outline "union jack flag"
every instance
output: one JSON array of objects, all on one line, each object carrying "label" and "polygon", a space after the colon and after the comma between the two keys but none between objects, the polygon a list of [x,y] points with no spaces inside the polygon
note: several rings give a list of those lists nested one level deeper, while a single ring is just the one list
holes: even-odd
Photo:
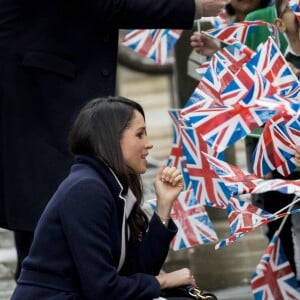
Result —
[{"label": "union jack flag", "polygon": [[136,52],[143,56],[148,58],[160,64],[165,63],[168,57],[172,51],[177,41],[181,35],[182,30],[167,29],[138,29],[136,30],[132,30],[127,34],[122,42],[122,44],[132,49]]},{"label": "union jack flag", "polygon": [[242,237],[246,234],[251,232],[260,226],[265,225],[271,222],[282,218],[288,215],[300,212],[300,209],[288,210],[288,211],[275,214],[272,214],[255,206],[251,204],[246,201],[238,199],[231,197],[227,209],[228,218],[230,226],[230,236],[216,244],[215,249],[218,249],[224,246],[226,246],[234,242],[238,239]]},{"label": "union jack flag", "polygon": [[171,217],[178,227],[178,231],[171,243],[172,250],[179,250],[195,246],[218,241],[217,235],[213,227],[213,225],[206,211],[204,206],[200,204],[195,198],[192,187],[184,192],[181,193],[177,201],[175,201],[172,208]]},{"label": "union jack flag", "polygon": [[168,112],[171,119],[173,131],[173,141],[171,150],[167,161],[167,165],[169,166],[173,166],[180,169],[182,168],[183,153],[182,148],[182,140],[180,132],[180,110],[176,109],[170,109]]},{"label": "union jack flag", "polygon": [[276,44],[270,36],[265,43],[261,44],[257,51],[255,55],[251,58],[253,66],[255,66],[259,73],[260,73],[278,90],[278,94],[292,98],[290,96],[297,97],[299,92],[299,82],[296,76],[290,67],[285,58]]},{"label": "union jack flag", "polygon": [[[220,97],[221,84],[220,79],[221,75],[219,73],[225,69],[221,66],[221,62],[219,61],[213,56],[213,57],[209,63],[208,66],[203,75],[202,78],[197,87],[197,89],[202,91],[202,93],[206,94],[208,98],[213,99],[214,99],[214,102],[218,102]],[[193,94],[192,97],[194,96]]]},{"label": "union jack flag", "polygon": [[215,102],[214,98],[205,93],[202,89],[200,84],[198,84],[191,96],[185,104],[183,109],[182,109],[180,114],[181,116],[182,117],[192,111],[202,108],[206,108],[210,106]]},{"label": "union jack flag", "polygon": [[184,186],[186,189],[188,185],[190,181],[188,172],[186,166],[186,157],[183,152],[183,145],[181,133],[181,123],[180,110],[176,109],[170,109],[169,114],[171,118],[173,131],[173,142],[171,150],[166,164],[169,166],[174,166],[179,169],[181,170],[183,177],[184,182]]},{"label": "union jack flag", "polygon": [[282,299],[296,300],[300,299],[300,293],[297,289],[298,284],[295,276],[287,259],[278,236],[274,235],[258,265],[251,279],[251,288],[255,300]]},{"label": "union jack flag", "polygon": [[292,116],[284,112],[282,112],[272,118],[266,123],[254,154],[253,170],[257,176],[261,177],[269,173],[276,168],[283,176],[289,175],[296,167],[294,159],[294,147],[300,143],[300,129],[299,116],[297,115]]},{"label": "union jack flag", "polygon": [[233,43],[222,48],[213,55],[217,56],[226,63],[232,72],[235,73],[241,68],[243,64],[249,61],[249,59],[256,53],[252,49],[248,47],[244,44],[236,40]]},{"label": "union jack flag", "polygon": [[211,152],[200,136],[197,136],[193,128],[189,127],[182,127],[183,151],[186,158],[186,165],[188,172],[190,181],[193,187],[196,199],[198,200],[200,204],[210,206],[226,209],[228,199],[230,198],[230,192],[227,188],[224,183],[217,175],[214,171],[210,169],[209,164],[202,151],[207,152]]},{"label": "union jack flag", "polygon": [[230,164],[224,161],[210,155],[206,153],[204,153],[211,167],[224,182],[230,191],[232,196],[251,193],[259,184],[259,183],[264,181],[264,179],[259,178],[253,174],[251,174],[236,166]]},{"label": "union jack flag", "polygon": [[262,21],[241,21],[243,22],[234,23],[224,27],[213,29],[212,29],[202,32],[223,42],[227,43],[231,43],[231,40],[237,40],[241,42],[241,43],[245,43],[247,39],[247,38],[253,31],[256,27],[261,26],[267,26],[272,36],[278,31],[277,27],[275,25]]},{"label": "union jack flag", "polygon": [[232,196],[244,194],[251,194],[262,193],[270,191],[277,191],[286,194],[295,194],[300,196],[300,180],[274,179],[270,179],[266,180],[258,177],[253,174],[249,173],[242,169],[210,155],[204,152],[204,154],[211,167],[216,173],[224,182],[230,191]]},{"label": "union jack flag", "polygon": [[295,194],[300,196],[300,180],[296,180],[278,179],[269,179],[267,180],[262,180],[252,191],[252,193],[263,193],[269,191],[277,191],[286,194]]},{"label": "union jack flag", "polygon": [[251,107],[242,105],[239,102],[231,106],[216,106],[205,109],[201,109],[183,116],[184,121],[190,126],[194,127],[198,135],[200,135],[203,139],[215,153],[220,153],[239,140],[247,135],[255,129],[260,126],[276,113],[277,111],[255,105]]},{"label": "union jack flag", "polygon": [[228,205],[227,210],[228,218],[230,226],[230,234],[233,235],[239,233],[247,233],[254,230],[257,226],[264,222],[266,218],[270,218],[274,216],[272,214],[253,205],[247,201],[231,197]]},{"label": "union jack flag", "polygon": [[226,66],[232,73],[236,73],[242,65],[248,61],[255,52],[254,51],[238,41],[235,41],[219,50],[212,56],[211,60],[208,60],[202,63],[196,70],[197,73],[202,77],[205,73],[206,69],[210,66],[209,65],[214,58],[215,57],[222,61]]},{"label": "union jack flag", "polygon": [[[268,41],[262,49],[253,55],[249,59],[236,73],[236,77],[238,78],[238,82],[229,83],[226,90],[229,91],[233,88],[234,90],[239,89],[249,90],[247,94],[243,95],[243,99],[239,98],[243,103],[248,104],[252,102],[257,102],[257,100],[265,99],[272,100],[272,102],[283,102],[289,105],[296,102],[295,100],[285,98],[283,92],[284,88],[289,87],[289,91],[286,91],[286,94],[291,93],[295,96],[295,86],[300,87],[296,77],[292,72],[284,58],[272,39],[269,39]],[[267,56],[272,54],[272,59]],[[268,64],[264,64],[267,60]],[[266,51],[262,51],[263,48]]]},{"label": "union jack flag", "polygon": [[[180,193],[178,199],[174,203],[171,212],[170,216],[175,223],[178,228],[178,231],[171,243],[171,248],[175,251],[184,249],[208,243],[218,241],[218,238],[211,221],[205,209],[205,207],[200,204],[195,197],[193,191],[192,186],[189,186],[184,192]],[[151,209],[154,211],[156,210],[156,199],[148,200]]]}]

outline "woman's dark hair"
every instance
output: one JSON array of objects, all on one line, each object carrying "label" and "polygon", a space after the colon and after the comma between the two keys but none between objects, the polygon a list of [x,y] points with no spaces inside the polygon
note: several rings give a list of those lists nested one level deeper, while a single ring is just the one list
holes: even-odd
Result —
[{"label": "woman's dark hair", "polygon": [[[229,2],[225,7],[225,9],[228,15],[233,16],[234,16],[236,12],[235,11],[235,10]],[[260,4],[260,8],[264,8],[268,6],[271,2],[271,0],[261,0]]]},{"label": "woman's dark hair", "polygon": [[123,159],[120,142],[123,132],[129,125],[133,117],[135,109],[141,113],[145,120],[144,111],[140,104],[124,97],[116,96],[115,97],[97,98],[90,101],[81,109],[74,123],[69,135],[69,141],[70,149],[73,155],[89,155],[102,161],[106,164],[113,170],[123,187],[122,196],[126,195],[130,187],[137,200],[128,220],[132,236],[136,242],[146,230],[148,226],[148,220],[146,215],[142,210],[140,206],[142,199],[142,183],[140,175],[133,172],[127,167]]}]

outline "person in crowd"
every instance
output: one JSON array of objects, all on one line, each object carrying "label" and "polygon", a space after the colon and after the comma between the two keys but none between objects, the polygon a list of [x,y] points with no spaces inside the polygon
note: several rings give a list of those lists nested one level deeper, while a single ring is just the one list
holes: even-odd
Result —
[{"label": "person in crowd", "polygon": [[[256,5],[256,8],[239,18],[235,19],[234,22],[244,20],[248,21],[261,20],[271,23],[275,23],[279,30],[279,45],[280,49],[285,55],[296,75],[299,76],[299,69],[300,65],[296,53],[300,50],[299,43],[299,23],[296,17],[291,10],[287,6],[288,1],[281,0],[274,3],[262,2],[260,10]],[[300,225],[296,219],[300,216],[296,215],[288,218],[280,233],[280,238],[286,255],[294,272],[295,272],[300,279],[300,252],[296,247],[299,243],[300,238],[297,242],[295,233],[300,232]],[[294,199],[294,195],[283,194],[275,191],[265,193],[252,196],[252,203],[272,213],[276,212],[290,203]],[[219,45],[212,39],[203,34],[195,33],[191,39],[191,44],[197,52],[203,55],[210,56],[219,49]],[[252,160],[252,156],[257,144],[262,128],[259,128],[245,138],[247,166],[249,172],[253,173]],[[260,43],[265,42],[270,35],[269,29],[265,26],[261,26],[252,33],[244,43],[255,51]],[[265,233],[268,239],[271,239],[281,224],[280,220],[269,223],[265,228]],[[299,179],[300,172],[297,170],[285,179]],[[284,178],[276,170],[267,176],[270,178]],[[282,9],[277,6],[279,1]],[[278,198],[278,202],[273,200]]]},{"label": "person in crowd", "polygon": [[[275,24],[281,32],[283,32],[287,40],[287,46],[286,50],[284,54],[286,58],[296,75],[299,76],[300,72],[300,17],[296,15],[295,6],[290,5],[291,2],[296,2],[298,1],[280,0],[275,0],[274,2],[276,7],[277,17],[275,20]],[[300,214],[293,214],[291,217],[291,224],[292,238],[294,254],[294,271],[296,275],[299,285],[300,285]],[[300,146],[297,145],[295,151],[295,162],[298,167],[292,174],[288,176],[288,179],[300,179],[300,171],[299,156]],[[298,202],[293,206],[296,208],[300,208],[300,202]],[[295,195],[290,195],[292,201],[295,197]],[[282,199],[278,196],[278,200]]]},{"label": "person in crowd", "polygon": [[71,2],[62,0],[42,1],[27,0],[26,2],[14,0],[0,0],[0,77],[1,81],[0,92],[1,97],[0,150],[0,226],[14,231],[18,261],[16,275],[18,277],[21,262],[28,253],[36,224],[50,196],[67,173],[72,160],[65,143],[68,130],[75,113],[88,99],[115,94],[118,41],[118,29],[159,28],[192,28],[194,19],[207,15],[215,15],[223,8],[227,0],[168,0],[118,1],[102,0],[86,1],[76,0]]},{"label": "person in crowd", "polygon": [[[277,19],[277,14],[275,5],[272,0],[270,5],[264,8],[258,9],[251,12],[246,16],[245,21],[254,21],[261,20],[269,23],[274,24],[276,17]],[[255,51],[260,44],[265,42],[271,34],[271,33],[267,26],[260,26],[253,29],[253,32],[247,37],[246,41],[246,45]],[[283,33],[279,31],[274,33],[274,37],[282,53],[285,53],[287,45],[287,40]]]},{"label": "person in crowd", "polygon": [[[271,9],[275,9],[275,17],[273,21],[280,31],[285,40],[286,45],[281,49],[287,60],[295,73],[296,75],[299,71],[300,63],[300,50],[299,27],[299,23],[293,11],[288,5],[289,1],[285,0],[275,0],[274,5]],[[293,271],[297,275],[298,282],[300,278],[300,249],[298,249],[300,238],[300,215],[296,214],[295,215],[289,216],[281,230],[279,235],[284,251]],[[252,197],[252,203],[272,213],[274,213],[285,207],[294,200],[295,195],[282,193],[274,191],[270,191],[262,194],[257,194]],[[258,128],[255,132],[246,138],[246,153],[248,166],[248,170],[252,173],[252,156],[257,144],[262,128]],[[278,178],[295,180],[300,179],[300,169],[297,169],[287,177],[284,177],[275,170],[266,176],[266,179]],[[277,221],[271,222],[264,228],[266,236],[270,241],[282,223],[278,219]],[[261,38],[256,33],[257,39]],[[271,18],[265,21],[271,21]]]},{"label": "person in crowd", "polygon": [[[227,15],[225,25],[228,25],[234,22],[239,22],[244,21],[246,17],[249,13],[254,11],[258,9],[264,8],[268,6],[271,0],[231,0],[225,7],[225,15]],[[196,31],[191,36],[191,45],[194,50],[199,54],[207,57],[212,55],[220,49],[220,44],[215,40],[204,34],[200,32]],[[224,19],[224,13],[223,16]]]},{"label": "person in crowd", "polygon": [[287,60],[290,64],[295,73],[299,78],[300,70],[300,39],[299,35],[300,31],[300,16],[297,17],[295,13],[289,5],[291,1],[283,0],[275,0],[276,8],[278,16],[275,21],[275,24],[278,28],[285,35],[288,44],[284,54]]},{"label": "person in crowd", "polygon": [[[298,213],[292,216],[293,239],[295,256],[295,260],[296,276],[299,286],[300,286],[300,214]],[[300,145],[297,145],[295,151],[295,162],[300,171]],[[295,206],[296,208],[300,208],[300,201],[298,202],[297,202]]]},{"label": "person in crowd", "polygon": [[17,285],[11,300],[52,299],[151,299],[158,298],[162,289],[186,285],[195,285],[195,280],[190,270],[186,268],[160,275],[160,271],[168,252],[170,243],[177,231],[177,227],[170,217],[172,205],[184,187],[183,179],[179,170],[174,167],[161,167],[156,175],[154,183],[157,199],[157,210],[149,221],[141,207],[143,195],[140,175],[147,171],[147,157],[153,146],[148,139],[143,108],[137,102],[120,96],[92,99],[81,110],[75,120],[69,136],[70,149],[74,157],[74,162],[67,177],[61,183],[46,207],[38,223],[29,255],[25,258]]}]

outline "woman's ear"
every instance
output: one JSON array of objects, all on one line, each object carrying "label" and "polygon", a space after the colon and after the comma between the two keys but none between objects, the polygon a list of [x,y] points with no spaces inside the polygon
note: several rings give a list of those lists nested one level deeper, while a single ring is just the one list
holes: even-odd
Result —
[{"label": "woman's ear", "polygon": [[284,21],[280,18],[276,18],[274,21],[274,23],[277,27],[279,30],[279,31],[284,32],[286,31],[286,27]]}]

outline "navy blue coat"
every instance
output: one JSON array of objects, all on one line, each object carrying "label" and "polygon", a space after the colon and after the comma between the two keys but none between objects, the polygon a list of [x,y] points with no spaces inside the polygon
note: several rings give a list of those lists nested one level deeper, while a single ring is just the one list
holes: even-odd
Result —
[{"label": "navy blue coat", "polygon": [[[123,222],[127,229],[126,221],[123,217],[125,199],[120,196],[121,186],[107,166],[100,162],[85,156],[79,156],[71,169],[69,176],[65,179],[49,202],[38,223],[33,243],[29,255],[24,261],[20,278],[12,300],[53,299],[74,299],[66,297],[72,295],[81,299],[141,299],[145,300],[159,297],[160,287],[154,276],[158,274],[166,258],[169,248],[169,244],[177,231],[176,225],[171,221],[168,228],[163,225],[156,214],[151,218],[149,229],[139,244],[135,245],[125,238],[126,252],[125,261],[119,273],[117,271],[120,258]],[[129,237],[126,229],[125,237]]]},{"label": "navy blue coat", "polygon": [[118,28],[192,28],[195,9],[194,0],[54,0],[0,0],[0,227],[16,230],[33,230],[42,210],[62,179],[66,176],[71,164],[71,159],[66,146],[67,133],[74,116],[86,101],[99,96],[114,95],[117,57]]}]

